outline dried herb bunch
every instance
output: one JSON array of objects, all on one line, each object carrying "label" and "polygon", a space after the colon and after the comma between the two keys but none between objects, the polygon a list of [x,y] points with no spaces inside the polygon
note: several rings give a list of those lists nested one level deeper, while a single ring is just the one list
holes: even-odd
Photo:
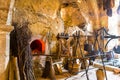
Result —
[{"label": "dried herb bunch", "polygon": [[31,32],[29,28],[28,27],[28,22],[16,23],[15,21],[13,24],[14,28],[13,32],[12,30],[10,37],[11,35],[11,39],[10,43],[11,41],[10,48],[11,46],[11,51],[12,55],[17,56],[18,61],[18,65],[20,76],[20,80],[35,80],[35,79],[32,66],[32,57],[31,50],[29,44],[29,42],[31,38]]}]

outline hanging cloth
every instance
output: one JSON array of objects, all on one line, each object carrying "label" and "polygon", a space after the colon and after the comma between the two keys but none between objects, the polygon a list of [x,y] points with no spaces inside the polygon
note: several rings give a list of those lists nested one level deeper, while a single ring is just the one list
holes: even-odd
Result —
[{"label": "hanging cloth", "polygon": [[109,10],[108,8],[106,13],[110,18],[112,15],[112,9],[110,8]]},{"label": "hanging cloth", "polygon": [[106,9],[106,13],[110,18],[112,15],[112,8],[113,8],[115,4],[115,0],[103,0],[103,7],[105,11]]},{"label": "hanging cloth", "polygon": [[103,8],[104,10],[112,8],[115,6],[115,0],[103,0]]},{"label": "hanging cloth", "polygon": [[110,2],[110,8],[113,8],[115,5],[115,0],[109,0]]},{"label": "hanging cloth", "polygon": [[119,14],[120,16],[120,2],[119,0],[119,5],[117,9],[117,14]]}]

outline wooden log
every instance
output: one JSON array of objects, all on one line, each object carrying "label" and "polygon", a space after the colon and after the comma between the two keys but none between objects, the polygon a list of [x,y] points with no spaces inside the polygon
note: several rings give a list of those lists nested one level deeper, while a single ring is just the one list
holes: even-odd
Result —
[{"label": "wooden log", "polygon": [[9,75],[9,80],[15,80],[13,79],[17,80],[20,80],[19,71],[17,62],[17,58],[12,56],[11,55],[10,62]]},{"label": "wooden log", "polygon": [[103,69],[98,69],[96,72],[96,74],[97,80],[104,80],[105,76]]},{"label": "wooden log", "polygon": [[[105,69],[109,71],[111,71],[115,73],[117,72],[118,74],[120,72],[120,68],[108,65],[105,65]],[[95,62],[94,61],[93,66],[97,68],[103,69],[103,65],[100,63]]]},{"label": "wooden log", "polygon": [[20,76],[18,67],[17,58],[16,56],[14,59],[15,70],[15,74],[16,80],[20,80]]}]

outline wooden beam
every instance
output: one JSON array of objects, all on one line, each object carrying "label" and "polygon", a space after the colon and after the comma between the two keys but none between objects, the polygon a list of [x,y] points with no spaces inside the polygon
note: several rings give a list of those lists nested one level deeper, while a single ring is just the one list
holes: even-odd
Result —
[{"label": "wooden beam", "polygon": [[12,21],[12,15],[14,6],[15,0],[11,0],[9,10],[7,20],[6,25],[11,25]]},{"label": "wooden beam", "polygon": [[[105,65],[105,69],[109,71],[111,71],[115,73],[119,73],[120,72],[120,68],[108,65]],[[94,62],[93,65],[96,69],[97,68],[103,69],[103,65],[100,63]]]}]

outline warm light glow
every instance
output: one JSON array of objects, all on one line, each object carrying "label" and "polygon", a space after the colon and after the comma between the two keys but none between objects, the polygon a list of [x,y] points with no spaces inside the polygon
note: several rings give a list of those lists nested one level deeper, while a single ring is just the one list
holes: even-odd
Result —
[{"label": "warm light glow", "polygon": [[62,18],[64,19],[66,14],[66,12],[64,8],[62,8],[60,12]]},{"label": "warm light glow", "polygon": [[81,0],[77,0],[78,3],[81,3]]},{"label": "warm light glow", "polygon": [[[93,26],[91,21],[88,23],[87,23],[86,27],[88,32],[93,32],[93,27],[91,26]],[[88,33],[88,35],[89,35],[89,34]]]}]

